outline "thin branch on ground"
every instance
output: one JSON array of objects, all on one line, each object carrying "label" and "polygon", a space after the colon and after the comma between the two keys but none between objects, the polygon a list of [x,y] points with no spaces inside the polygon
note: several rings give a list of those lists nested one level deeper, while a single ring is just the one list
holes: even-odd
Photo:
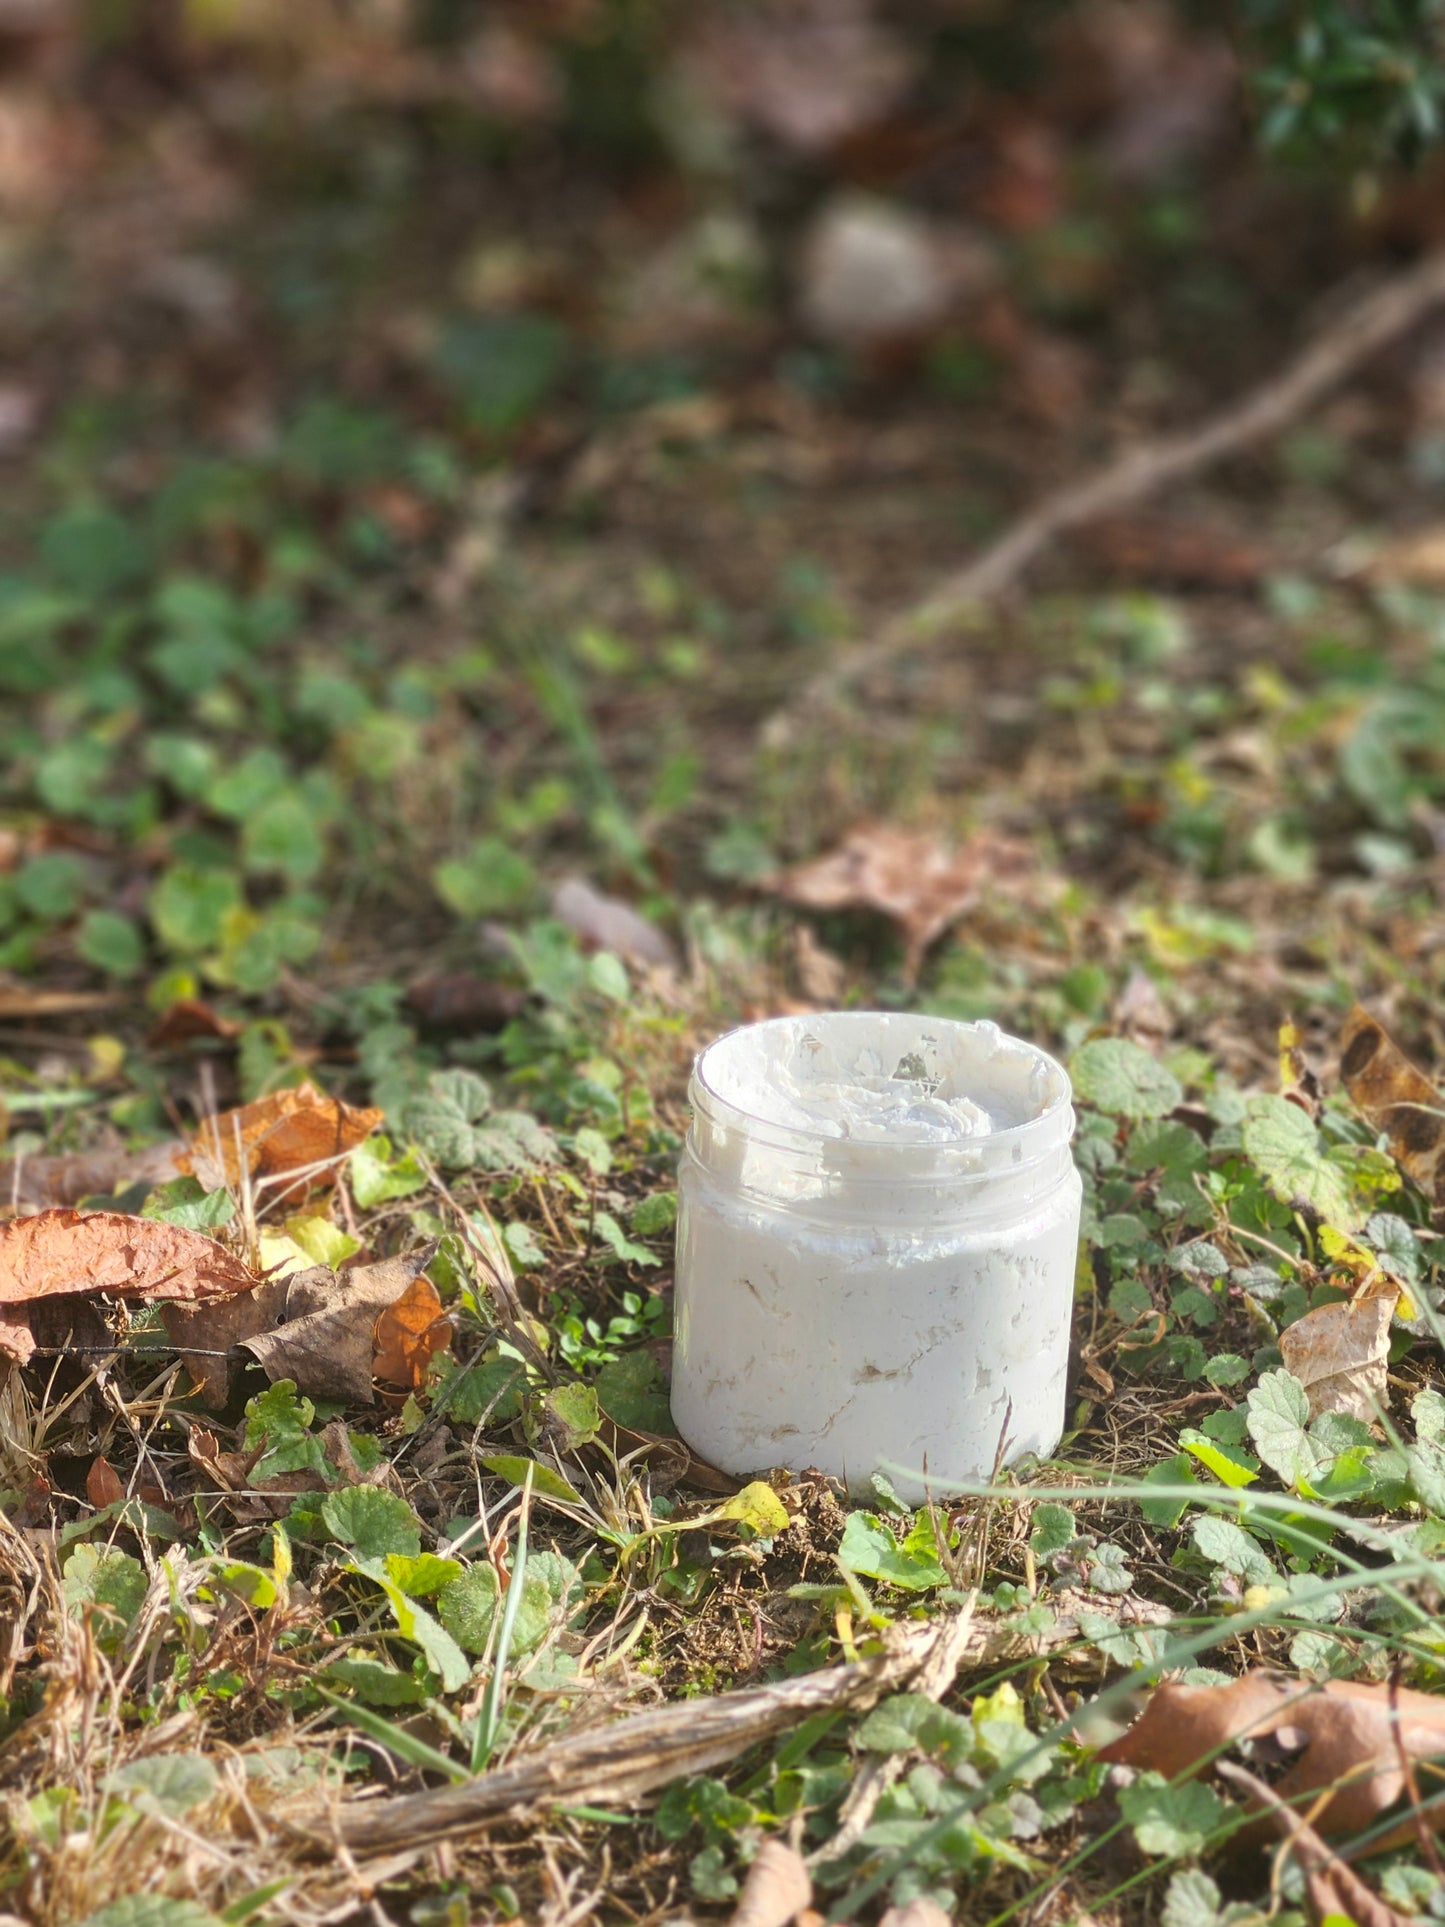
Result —
[{"label": "thin branch on ground", "polygon": [[914,1685],[929,1668],[956,1670],[965,1658],[976,1659],[998,1645],[997,1630],[973,1627],[970,1609],[952,1622],[942,1639],[936,1622],[893,1628],[885,1651],[860,1662],[770,1684],[666,1705],[598,1726],[541,1747],[501,1769],[462,1784],[388,1800],[357,1800],[311,1829],[324,1845],[332,1834],[364,1856],[447,1838],[560,1804],[627,1804],[681,1777],[712,1770],[759,1743],[822,1712],[866,1710],[887,1692]]},{"label": "thin branch on ground", "polygon": [[891,619],[874,640],[847,651],[768,721],[763,736],[769,748],[785,745],[801,717],[825,709],[857,681],[935,638],[940,630],[1009,592],[1052,540],[1081,526],[1136,503],[1272,437],[1445,300],[1445,250],[1435,251],[1348,307],[1291,362],[1204,424],[1129,448],[1099,470],[1044,496],[977,556],[941,582],[921,603]]}]

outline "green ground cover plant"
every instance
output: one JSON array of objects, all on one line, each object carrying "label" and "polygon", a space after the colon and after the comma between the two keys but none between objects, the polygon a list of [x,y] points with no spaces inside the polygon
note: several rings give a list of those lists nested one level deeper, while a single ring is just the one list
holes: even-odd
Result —
[{"label": "green ground cover plant", "polygon": [[[1193,146],[1129,116],[1140,100],[1208,101],[1215,20],[1160,7],[1140,39],[1106,9],[859,10],[863,77],[816,50],[740,100],[726,51],[665,5],[500,9],[499,39],[450,6],[300,13],[281,37],[244,4],[207,4],[168,28],[114,7],[52,41],[0,24],[40,184],[0,153],[0,241],[16,269],[0,332],[21,374],[0,410],[0,1912],[53,1927],[725,1919],[777,1844],[808,1861],[817,1911],[853,1923],[928,1900],[956,1921],[1211,1927],[1327,1919],[1294,1856],[1269,1860],[1239,1782],[1104,1758],[1153,1688],[1221,1689],[1270,1667],[1323,1703],[1341,1686],[1440,1697],[1445,1529],[1444,1242],[1428,1132],[1404,1132],[1351,1073],[1349,1042],[1377,1015],[1417,1066],[1428,1118],[1441,1065],[1445,666],[1438,357],[1427,329],[1368,379],[1181,500],[1050,550],[1027,594],[958,622],[815,713],[787,705],[1102,442],[1165,430],[1264,370],[1322,282],[1429,245],[1440,88],[1438,8],[1242,5],[1225,105]],[[850,1494],[805,1471],[723,1480],[675,1437],[667,1398],[676,1174],[692,1052],[735,1021],[835,1006],[990,1018],[1055,1050],[1073,1076],[1085,1197],[1067,1433],[1057,1455],[911,1511],[882,1474]],[[950,1668],[831,1699],[647,1783],[505,1808],[449,1837],[372,1844],[367,1819],[412,1796],[466,1794],[652,1714],[706,1722],[729,1695],[827,1682],[942,1642]],[[896,335],[827,330],[807,286],[814,223],[861,195],[918,221],[981,277],[935,317]],[[1346,1833],[1371,1899],[1396,1921],[1445,1917],[1438,1851],[1409,1828],[1438,1771],[1421,1752],[1415,1786]],[[125,1292],[10,1288],[14,1229],[48,1213],[65,1237],[120,1217],[134,1268]],[[186,1324],[175,1273],[215,1248],[285,1309],[263,1330]],[[1355,1404],[1323,1409],[1296,1328],[1335,1308],[1375,1334],[1340,1363]],[[1232,1733],[1219,1762],[1280,1786],[1291,1747]],[[844,848],[863,876],[823,903],[802,878]],[[926,854],[953,877],[943,914],[916,884]],[[857,124],[806,132],[862,90]]]}]

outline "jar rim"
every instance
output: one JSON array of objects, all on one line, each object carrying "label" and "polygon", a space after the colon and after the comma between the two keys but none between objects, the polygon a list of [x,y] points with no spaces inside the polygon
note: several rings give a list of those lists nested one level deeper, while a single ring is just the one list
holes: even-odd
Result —
[{"label": "jar rim", "polygon": [[[1037,1045],[1006,1032],[988,1020],[962,1021],[918,1013],[871,1011],[818,1012],[815,1021],[839,1027],[855,1019],[910,1018],[953,1033],[992,1031],[1000,1043],[1026,1053],[1048,1078],[1049,1097],[1040,1109],[1017,1122],[990,1129],[985,1135],[944,1142],[903,1143],[895,1136],[850,1136],[845,1140],[851,1152],[900,1154],[914,1152],[926,1162],[939,1155],[990,1148],[988,1162],[1026,1141],[1052,1137],[1049,1126],[1063,1124],[1062,1141],[1071,1138],[1074,1120],[1071,1079],[1061,1063]],[[706,1061],[719,1048],[746,1033],[751,1034],[798,1024],[798,1018],[786,1016],[735,1026],[711,1041],[694,1057],[691,1094],[696,1108],[719,1110],[739,1120],[755,1140],[784,1150],[822,1147],[844,1141],[823,1132],[762,1116],[723,1094],[707,1076]],[[709,1101],[698,1107],[699,1095]]]}]

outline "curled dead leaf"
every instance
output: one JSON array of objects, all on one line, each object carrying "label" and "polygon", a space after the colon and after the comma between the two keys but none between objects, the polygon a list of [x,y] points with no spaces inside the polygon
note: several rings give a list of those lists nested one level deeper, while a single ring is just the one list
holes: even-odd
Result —
[{"label": "curled dead leaf", "polygon": [[864,909],[882,914],[896,924],[905,939],[905,975],[915,978],[927,950],[954,922],[978,905],[990,888],[1017,890],[1023,879],[1037,876],[1036,858],[1029,846],[988,831],[979,831],[953,851],[927,832],[905,831],[883,823],[865,823],[854,829],[834,852],[769,879],[761,886],[793,903],[819,910]]},{"label": "curled dead leaf", "polygon": [[1445,1201],[1445,1103],[1435,1085],[1403,1053],[1376,1019],[1357,1004],[1348,1015],[1341,1038],[1341,1073],[1350,1098],[1373,1128],[1386,1134],[1395,1159],[1434,1201]]},{"label": "curled dead leaf", "polygon": [[380,1109],[353,1107],[305,1083],[297,1088],[282,1090],[207,1120],[177,1164],[180,1170],[194,1174],[207,1190],[238,1188],[243,1174],[262,1195],[262,1203],[294,1202],[331,1180],[336,1164],[383,1122]]},{"label": "curled dead leaf", "polygon": [[[1312,1823],[1325,1837],[1362,1831],[1408,1791],[1401,1754],[1418,1763],[1445,1753],[1445,1699],[1407,1688],[1394,1693],[1388,1685],[1332,1680],[1320,1685],[1257,1668],[1225,1684],[1196,1687],[1167,1683],[1156,1688],[1139,1719],[1118,1739],[1099,1751],[1101,1761],[1157,1771],[1170,1780],[1205,1770],[1234,1743],[1291,1728],[1303,1742],[1274,1788],[1280,1800],[1298,1808],[1321,1796]],[[1410,1820],[1375,1844],[1377,1851],[1414,1836]],[[1445,1825],[1444,1794],[1424,1807],[1432,1827]]]},{"label": "curled dead leaf", "polygon": [[751,1864],[729,1927],[788,1927],[812,1902],[812,1882],[806,1864],[797,1852],[780,1840],[773,1839],[763,1842]]},{"label": "curled dead leaf", "polygon": [[202,1040],[229,1042],[239,1036],[242,1026],[239,1022],[222,1016],[201,999],[180,999],[165,1008],[147,1034],[146,1043],[153,1049],[178,1049],[192,1042]]}]

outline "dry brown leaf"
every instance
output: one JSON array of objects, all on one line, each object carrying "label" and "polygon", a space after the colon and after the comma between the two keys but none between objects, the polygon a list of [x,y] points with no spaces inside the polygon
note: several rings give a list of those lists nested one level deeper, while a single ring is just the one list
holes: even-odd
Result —
[{"label": "dry brown leaf", "polygon": [[0,1160],[0,1210],[17,1208],[31,1214],[50,1207],[75,1205],[83,1198],[109,1195],[121,1185],[143,1181],[155,1185],[177,1176],[176,1157],[182,1147],[176,1140],[132,1151],[118,1144],[89,1151]]},{"label": "dry brown leaf", "polygon": [[529,998],[524,990],[472,972],[441,972],[416,978],[407,986],[406,1003],[424,1024],[440,1030],[491,1032],[499,1030],[524,1012]]},{"label": "dry brown leaf", "polygon": [[431,1358],[449,1347],[453,1330],[434,1286],[424,1274],[415,1277],[399,1298],[377,1316],[374,1333],[373,1376],[385,1383],[418,1390],[425,1384]]},{"label": "dry brown leaf", "polygon": [[[1157,1771],[1170,1780],[1209,1767],[1217,1756],[1240,1740],[1290,1728],[1305,1741],[1274,1788],[1281,1800],[1295,1806],[1321,1795],[1320,1809],[1312,1812],[1314,1826],[1326,1836],[1361,1832],[1408,1791],[1400,1751],[1418,1763],[1445,1753],[1445,1698],[1403,1688],[1395,1695],[1398,1729],[1392,1716],[1391,1689],[1386,1685],[1333,1680],[1319,1685],[1259,1668],[1225,1684],[1196,1687],[1167,1683],[1157,1687],[1135,1725],[1098,1754],[1101,1761]],[[1432,1802],[1426,1809],[1433,1826],[1445,1825],[1445,1805]],[[1413,1837],[1410,1821],[1399,1838]],[[1375,1843],[1382,1851],[1396,1836]]]},{"label": "dry brown leaf", "polygon": [[1357,1004],[1349,1013],[1342,1035],[1341,1071],[1348,1095],[1374,1129],[1386,1133],[1394,1158],[1434,1200],[1445,1199],[1442,1164],[1445,1153],[1445,1104],[1434,1084],[1405,1056],[1377,1020]]},{"label": "dry brown leaf", "polygon": [[97,1455],[90,1466],[86,1480],[86,1494],[90,1504],[99,1509],[118,1503],[125,1497],[124,1486],[117,1473],[104,1456]]},{"label": "dry brown leaf", "polygon": [[200,1039],[227,1042],[239,1036],[242,1026],[235,1020],[223,1017],[202,1000],[187,998],[172,1003],[163,1011],[147,1034],[147,1044],[154,1049],[175,1049]]},{"label": "dry brown leaf", "polygon": [[[356,1108],[307,1084],[279,1091],[208,1120],[177,1163],[180,1170],[194,1174],[207,1190],[237,1189],[244,1171],[253,1185],[263,1188],[265,1202],[295,1201],[330,1180],[332,1166],[382,1123],[381,1110]],[[279,1182],[289,1174],[295,1174],[291,1182]]]},{"label": "dry brown leaf", "polygon": [[1306,1388],[1310,1418],[1329,1412],[1340,1413],[1373,1424],[1386,1400],[1391,1321],[1399,1293],[1397,1285],[1380,1275],[1379,1288],[1360,1298],[1316,1307],[1281,1332],[1279,1342],[1285,1368]]},{"label": "dry brown leaf", "polygon": [[[80,1213],[70,1209],[53,1209],[0,1226],[0,1304],[23,1308],[49,1298],[99,1293],[151,1301],[197,1301],[247,1291],[256,1283],[253,1274],[219,1244],[200,1233],[115,1212]],[[23,1309],[0,1322],[0,1345],[23,1362],[35,1349],[28,1312]]]},{"label": "dry brown leaf", "polygon": [[802,1857],[780,1839],[765,1840],[751,1864],[729,1927],[785,1927],[810,1905],[812,1898],[812,1881]]},{"label": "dry brown leaf", "polygon": [[261,1280],[251,1291],[197,1306],[163,1305],[161,1315],[169,1336],[205,1403],[217,1411],[228,1403],[233,1379],[233,1355],[244,1340],[271,1328],[284,1314],[289,1278]]},{"label": "dry brown leaf", "polygon": [[208,1480],[224,1492],[241,1492],[245,1490],[250,1468],[259,1456],[259,1452],[245,1453],[223,1450],[215,1434],[201,1427],[192,1427],[187,1441],[189,1458]]},{"label": "dry brown leaf", "polygon": [[871,909],[897,924],[905,940],[905,976],[915,978],[927,949],[957,920],[978,905],[986,891],[995,885],[1016,889],[1021,879],[1035,871],[1036,859],[1028,846],[988,831],[978,831],[952,852],[928,832],[902,830],[883,823],[867,823],[857,826],[831,854],[783,873],[763,885],[788,901],[816,910]]},{"label": "dry brown leaf", "polygon": [[37,1340],[25,1307],[7,1307],[0,1304],[0,1365],[8,1359],[25,1365],[36,1351]]},{"label": "dry brown leaf", "polygon": [[1320,1926],[1332,1920],[1346,1920],[1354,1927],[1408,1927],[1407,1920],[1373,1892],[1349,1866],[1334,1853],[1311,1825],[1282,1801],[1271,1787],[1240,1766],[1228,1761],[1221,1762],[1219,1772],[1232,1785],[1249,1796],[1252,1806],[1269,1813],[1278,1831],[1290,1842],[1288,1850],[1303,1873],[1310,1905]]},{"label": "dry brown leaf", "polygon": [[267,1329],[244,1338],[240,1343],[258,1359],[270,1379],[291,1378],[305,1394],[363,1404],[372,1404],[374,1341],[377,1318],[400,1298],[435,1255],[434,1243],[405,1256],[335,1272],[319,1266],[286,1278],[285,1300],[278,1319]]}]

